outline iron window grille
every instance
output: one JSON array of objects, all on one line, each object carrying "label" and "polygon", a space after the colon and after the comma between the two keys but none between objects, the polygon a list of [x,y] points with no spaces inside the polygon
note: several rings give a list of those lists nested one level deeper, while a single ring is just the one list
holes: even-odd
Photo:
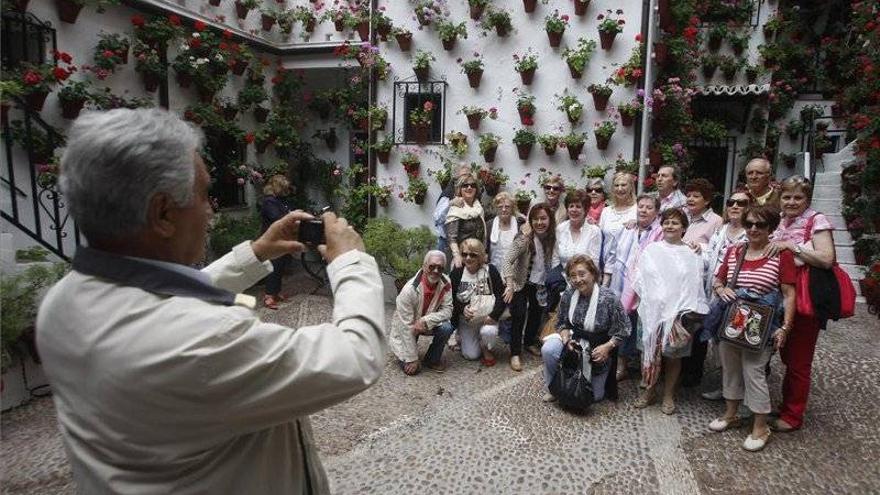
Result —
[{"label": "iron window grille", "polygon": [[2,13],[2,32],[0,32],[0,42],[3,46],[2,55],[2,65],[5,70],[12,70],[22,63],[42,64],[52,60],[51,55],[57,48],[56,31],[48,21],[42,21],[31,13],[7,10]]},{"label": "iron window grille", "polygon": [[428,144],[445,144],[446,91],[448,86],[447,82],[443,80],[422,81],[412,80],[403,80],[394,82],[394,98],[392,112],[392,126],[395,144],[415,144],[414,129],[409,120],[410,111],[423,107],[424,103],[430,101],[434,106],[433,119],[429,129]]},{"label": "iron window grille", "polygon": [[[749,2],[749,20],[739,23],[735,23],[739,26],[749,26],[753,28],[758,27],[759,23],[761,9],[765,0],[736,0],[736,3],[744,4]],[[719,9],[714,9],[710,7],[707,13],[700,17],[701,27],[705,28],[709,27],[713,24],[726,23],[731,20],[731,16]],[[721,3],[732,3],[728,1],[726,2],[718,2]]]}]

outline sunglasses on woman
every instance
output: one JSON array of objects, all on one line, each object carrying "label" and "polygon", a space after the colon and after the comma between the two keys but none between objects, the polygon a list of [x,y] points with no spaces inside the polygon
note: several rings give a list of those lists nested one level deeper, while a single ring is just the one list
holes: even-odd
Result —
[{"label": "sunglasses on woman", "polygon": [[475,183],[466,183],[461,186],[462,189],[467,188],[475,188],[477,187]]},{"label": "sunglasses on woman", "polygon": [[559,192],[563,191],[564,188],[561,186],[544,185],[544,190],[547,191],[551,191],[551,190]]},{"label": "sunglasses on woman", "polygon": [[749,205],[749,200],[739,199],[728,199],[726,202],[727,207],[731,207],[736,206],[741,207],[745,207]]},{"label": "sunglasses on woman", "polygon": [[604,190],[601,188],[589,188],[588,187],[587,192],[592,193],[604,193]]},{"label": "sunglasses on woman", "polygon": [[768,223],[764,221],[760,221],[754,222],[746,220],[747,221],[743,221],[743,225],[747,230],[752,228],[755,227],[762,230],[768,228],[769,224]]},{"label": "sunglasses on woman", "polygon": [[479,257],[477,253],[473,252],[461,252],[461,256],[464,258],[477,258]]}]

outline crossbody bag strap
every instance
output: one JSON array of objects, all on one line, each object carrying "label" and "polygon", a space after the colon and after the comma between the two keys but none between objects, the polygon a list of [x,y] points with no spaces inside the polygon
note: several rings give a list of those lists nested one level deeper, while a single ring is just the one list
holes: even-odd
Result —
[{"label": "crossbody bag strap", "polygon": [[745,258],[747,250],[747,245],[741,246],[742,252],[738,257],[734,272],[732,276],[728,282],[727,287],[734,289],[737,279]]},{"label": "crossbody bag strap", "polygon": [[819,214],[817,213],[809,217],[805,227],[804,242],[805,243],[811,240],[812,236],[812,230],[814,223],[815,217]]}]

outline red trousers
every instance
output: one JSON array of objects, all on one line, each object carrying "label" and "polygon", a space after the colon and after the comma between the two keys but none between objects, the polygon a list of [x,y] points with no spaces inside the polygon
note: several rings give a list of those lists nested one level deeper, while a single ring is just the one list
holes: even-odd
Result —
[{"label": "red trousers", "polygon": [[793,427],[798,428],[802,426],[811,383],[811,371],[814,353],[819,333],[819,322],[814,318],[796,314],[788,340],[780,353],[782,361],[786,366],[782,387],[783,402],[779,410],[780,418]]}]

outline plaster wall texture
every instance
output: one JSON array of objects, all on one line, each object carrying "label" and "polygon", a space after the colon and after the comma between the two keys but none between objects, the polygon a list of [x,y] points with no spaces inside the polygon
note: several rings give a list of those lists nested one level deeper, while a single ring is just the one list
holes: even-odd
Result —
[{"label": "plaster wall texture", "polygon": [[[574,16],[572,1],[563,0],[540,1],[534,13],[526,14],[521,0],[496,0],[493,5],[510,13],[514,30],[506,37],[498,37],[493,30],[482,36],[478,23],[469,18],[467,1],[448,2],[451,20],[467,23],[468,39],[459,39],[452,51],[445,51],[433,25],[419,29],[410,2],[382,2],[394,23],[413,32],[412,51],[402,53],[395,42],[381,44],[380,49],[392,66],[392,77],[378,85],[378,104],[387,106],[390,114],[394,95],[394,80],[415,80],[412,70],[412,59],[418,49],[432,52],[437,60],[431,64],[430,80],[447,80],[445,132],[460,131],[468,136],[469,151],[458,162],[485,164],[478,147],[479,134],[491,132],[500,136],[502,140],[492,167],[502,169],[511,177],[506,189],[511,190],[524,178],[527,188],[538,192],[537,177],[541,167],[562,175],[567,183],[584,184],[581,173],[584,166],[613,163],[620,153],[626,159],[632,159],[634,128],[620,126],[612,108],[635,97],[636,89],[616,85],[606,112],[595,111],[591,95],[585,89],[592,83],[603,83],[619,66],[627,61],[641,29],[642,1],[626,0],[614,3],[614,9],[623,9],[626,22],[610,50],[600,49],[597,14],[604,13],[609,4],[591,3],[585,16]],[[535,96],[535,125],[529,127],[536,133],[566,134],[571,130],[588,133],[588,140],[578,161],[570,160],[566,149],[557,150],[555,156],[547,157],[537,144],[526,161],[519,160],[512,138],[521,126],[516,107],[516,88]],[[389,215],[405,226],[431,224],[430,213],[441,191],[435,181],[428,180],[430,187],[423,207],[395,198],[387,208],[379,208],[378,215]],[[402,188],[409,184],[399,159],[406,149],[419,149],[422,155],[422,174],[442,166],[438,154],[440,146],[428,145],[423,147],[398,146],[393,149],[389,165],[377,164],[376,176],[382,181],[394,177]],[[573,79],[561,54],[567,46],[575,46],[579,37],[596,40],[597,47],[580,80]],[[559,48],[550,48],[543,19],[557,9],[571,18]],[[531,48],[538,56],[538,68],[532,85],[523,87],[519,74],[515,71],[512,55],[524,53]],[[558,102],[555,95],[566,91],[577,96],[585,109],[580,123],[572,127],[563,112],[557,110]],[[465,116],[456,112],[468,105],[498,108],[498,120],[484,119],[478,131],[469,130]],[[456,59],[470,60],[475,52],[483,56],[485,66],[480,87],[475,89],[470,87]],[[594,124],[608,118],[619,124],[606,152],[597,150],[593,132]],[[405,117],[399,100],[395,121],[398,133],[402,133]]]}]

